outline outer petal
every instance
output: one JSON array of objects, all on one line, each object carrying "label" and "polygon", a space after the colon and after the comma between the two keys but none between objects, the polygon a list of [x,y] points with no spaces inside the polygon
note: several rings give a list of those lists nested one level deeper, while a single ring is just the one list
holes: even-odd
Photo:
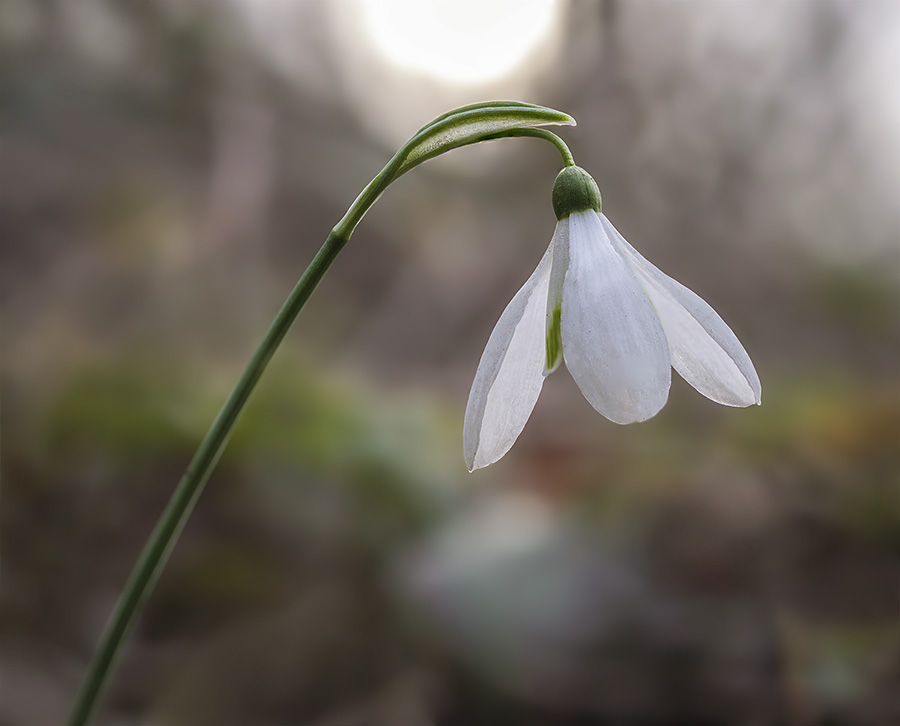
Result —
[{"label": "outer petal", "polygon": [[671,379],[669,351],[662,326],[650,301],[631,270],[613,246],[598,213],[590,211],[569,215],[569,264],[563,287],[562,316],[562,340],[566,365],[585,397],[597,411],[616,423],[625,424],[645,420],[656,414],[666,402]]},{"label": "outer petal", "polygon": [[546,319],[547,299],[554,242],[550,246],[532,275],[504,310],[489,339],[478,366],[468,400],[464,426],[464,452],[467,465],[470,471],[486,466],[500,459],[512,446],[524,427],[539,396],[544,378]]},{"label": "outer petal", "polygon": [[656,309],[668,340],[673,365],[682,377],[703,395],[719,403],[732,406],[747,406],[761,401],[761,384],[750,358],[730,328],[708,304],[689,289],[663,273],[644,258],[619,234],[605,216],[600,220],[619,251],[634,271]]}]

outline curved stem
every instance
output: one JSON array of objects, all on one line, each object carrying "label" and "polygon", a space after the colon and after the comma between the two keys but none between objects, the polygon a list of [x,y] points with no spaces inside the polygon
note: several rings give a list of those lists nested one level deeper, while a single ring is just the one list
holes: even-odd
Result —
[{"label": "curved stem", "polygon": [[562,159],[564,166],[575,166],[574,157],[565,142],[557,135],[543,128],[516,128],[483,137],[481,141],[491,140],[510,137],[532,137],[545,140],[553,144],[557,149]]},{"label": "curved stem", "polygon": [[[142,551],[126,583],[99,643],[68,720],[69,726],[85,726],[92,715],[119,651],[139,611],[152,590],[189,516],[224,448],[243,408],[270,360],[309,297],[366,212],[390,183],[403,173],[436,154],[429,154],[403,167],[412,140],[404,146],[366,187],[331,232],[279,311],[220,412],[193,457]],[[540,128],[511,129],[465,142],[460,145],[509,136],[530,136],[551,141],[560,151],[566,164],[571,165],[571,155],[560,138]]]}]

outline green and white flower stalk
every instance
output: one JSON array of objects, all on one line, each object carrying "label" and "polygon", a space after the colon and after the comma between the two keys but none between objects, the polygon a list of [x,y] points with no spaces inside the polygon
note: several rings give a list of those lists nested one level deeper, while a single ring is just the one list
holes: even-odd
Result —
[{"label": "green and white flower stalk", "polygon": [[597,411],[613,422],[625,424],[648,420],[662,408],[668,398],[672,366],[691,385],[709,399],[725,405],[742,407],[761,402],[761,384],[750,358],[730,328],[704,300],[645,260],[617,231],[602,212],[600,192],[594,180],[580,167],[568,166],[558,175],[553,192],[553,205],[558,221],[553,237],[536,270],[504,310],[489,339],[477,369],[467,404],[464,427],[464,456],[470,471],[495,463],[512,447],[525,425],[537,401],[545,378],[564,362],[584,396]]}]

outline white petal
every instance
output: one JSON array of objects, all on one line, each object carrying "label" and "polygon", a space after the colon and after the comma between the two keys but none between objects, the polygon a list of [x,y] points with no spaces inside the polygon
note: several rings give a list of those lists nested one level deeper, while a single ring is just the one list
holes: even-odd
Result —
[{"label": "white petal", "polygon": [[585,397],[597,411],[616,423],[624,424],[645,420],[656,414],[666,402],[671,379],[670,357],[663,328],[650,301],[629,267],[614,248],[596,212],[589,211],[570,215],[569,242],[569,264],[564,283],[562,310],[562,341],[566,365]]},{"label": "white petal", "polygon": [[673,365],[682,377],[703,395],[719,403],[732,406],[747,406],[761,401],[761,384],[750,358],[730,328],[708,304],[689,289],[663,273],[644,258],[621,236],[604,216],[602,222],[617,248],[633,269],[657,311],[668,341]]},{"label": "white petal", "polygon": [[486,466],[500,459],[512,446],[524,427],[539,396],[544,378],[546,310],[553,246],[552,241],[538,267],[504,310],[489,339],[480,361],[468,399],[464,427],[464,450],[466,463],[470,471]]}]

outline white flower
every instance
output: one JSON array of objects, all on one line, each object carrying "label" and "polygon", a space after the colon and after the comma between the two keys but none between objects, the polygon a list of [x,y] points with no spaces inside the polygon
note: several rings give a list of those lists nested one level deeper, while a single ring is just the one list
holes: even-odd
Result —
[{"label": "white flower", "polygon": [[721,404],[742,407],[761,402],[761,385],[751,360],[731,329],[704,300],[650,264],[620,235],[601,211],[599,191],[593,179],[579,167],[567,167],[558,176],[552,197],[559,222],[548,249],[534,273],[509,303],[491,334],[479,364],[467,404],[464,428],[464,455],[470,471],[495,463],[510,449],[524,427],[537,400],[545,377],[554,371],[563,360],[586,399],[602,416],[622,425],[652,418],[667,401],[672,367],[701,394]]}]

